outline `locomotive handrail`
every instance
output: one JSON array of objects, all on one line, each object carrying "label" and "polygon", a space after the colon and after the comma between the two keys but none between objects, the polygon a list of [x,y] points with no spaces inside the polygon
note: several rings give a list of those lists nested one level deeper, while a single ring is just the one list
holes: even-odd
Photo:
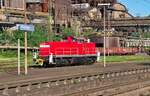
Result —
[{"label": "locomotive handrail", "polygon": [[[79,55],[79,51],[78,48],[56,48],[55,53],[55,54],[59,55],[60,52],[62,52],[61,56],[62,55],[73,55],[74,54]],[[89,54],[96,53],[95,49],[93,48],[86,48],[85,51],[86,54]]]},{"label": "locomotive handrail", "polygon": [[55,50],[55,54],[58,55],[62,52],[61,56],[62,55],[67,55],[65,54],[70,55],[75,54],[79,55],[79,51],[78,48],[56,48]]},{"label": "locomotive handrail", "polygon": [[93,48],[86,48],[86,52],[85,53],[87,54],[96,53],[95,49]]}]

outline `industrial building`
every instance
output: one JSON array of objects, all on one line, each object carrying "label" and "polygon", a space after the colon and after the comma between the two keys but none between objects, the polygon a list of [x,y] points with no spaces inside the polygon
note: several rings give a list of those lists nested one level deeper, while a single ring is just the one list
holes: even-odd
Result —
[{"label": "industrial building", "polygon": [[[129,20],[134,17],[130,14],[129,15],[127,8],[116,0],[0,0],[0,28],[9,26],[10,27],[15,26],[16,23],[24,23],[25,12],[27,16],[27,23],[45,24],[49,24],[47,18],[50,17],[51,19],[51,24],[54,28],[52,29],[57,29],[58,27],[62,25],[70,27],[71,26],[77,31],[79,35],[81,35],[83,31],[91,29],[96,31],[94,32],[101,32],[101,35],[102,34],[103,26],[104,25],[100,25],[104,22],[104,18],[105,16],[106,23],[106,27],[107,31],[106,34],[110,34],[111,35],[107,36],[110,40],[108,40],[109,43],[113,39],[115,43],[116,40],[116,44],[112,45],[107,45],[110,47],[116,45],[116,47],[120,47],[119,43],[120,41],[119,37],[125,36],[126,32],[124,35],[124,33],[122,34],[120,31],[120,27],[122,29],[130,30],[131,29],[130,33],[134,28],[127,28],[123,26],[119,27],[112,27],[112,23],[116,21],[110,21],[113,20],[118,20],[118,22],[120,22],[125,19]],[[111,4],[109,6],[105,6],[105,10],[104,11],[104,6],[100,6],[100,4],[105,4],[103,3],[107,3]],[[96,39],[92,41],[98,41],[100,40],[96,40],[103,37],[103,34],[98,37],[93,39]],[[95,23],[92,24],[93,20],[95,22],[99,22],[102,23],[97,25],[99,26],[95,26]],[[85,26],[89,21],[91,26]],[[100,39],[102,41],[98,42],[99,44],[104,40]],[[120,32],[119,35],[115,32]],[[104,17],[104,13],[105,11],[105,15]],[[124,32],[124,30],[121,30],[122,31]],[[137,28],[136,25],[135,28]]]},{"label": "industrial building", "polygon": [[[32,21],[35,23],[42,23],[47,22],[42,19],[41,21],[41,18],[43,18],[49,15],[53,15],[54,17],[55,23],[62,24],[66,24],[71,21],[74,16],[77,17],[81,17],[86,20],[88,19],[92,19],[96,20],[97,19],[101,19],[103,16],[103,10],[102,6],[98,6],[98,4],[103,3],[108,3],[112,4],[110,5],[108,10],[110,10],[111,16],[109,17],[114,18],[123,18],[130,17],[127,13],[126,14],[127,10],[125,6],[119,3],[117,3],[117,0],[25,0],[27,2],[24,2],[24,0],[1,0],[0,2],[1,2],[0,8],[1,8],[0,20],[2,21],[15,22],[24,22],[22,21],[23,15],[23,11],[25,8],[23,7],[26,7],[27,13],[28,14],[30,15],[28,19],[33,19]],[[41,17],[40,18],[40,19],[37,18]],[[27,4],[24,4],[25,3]],[[33,15],[35,16],[32,16]]]}]

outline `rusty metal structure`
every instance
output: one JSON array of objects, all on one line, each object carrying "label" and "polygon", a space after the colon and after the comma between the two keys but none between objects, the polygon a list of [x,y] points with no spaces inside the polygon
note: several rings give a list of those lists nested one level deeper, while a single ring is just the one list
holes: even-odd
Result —
[{"label": "rusty metal structure", "polygon": [[54,20],[56,24],[64,24],[69,25],[70,22],[72,9],[71,8],[71,1],[69,0],[55,0],[54,3]]},{"label": "rusty metal structure", "polygon": [[[110,21],[111,27],[115,29],[115,30],[121,34],[125,33],[123,34],[129,33],[129,34],[133,32],[139,32],[137,31],[142,30],[144,32],[149,32],[150,30],[150,18],[126,18],[122,19],[111,19]],[[103,26],[103,20],[96,21],[94,20],[88,20],[90,21],[86,21],[85,24],[84,22],[82,26],[84,27],[88,27],[101,28],[102,30]],[[110,22],[106,21],[106,25],[107,24]]]},{"label": "rusty metal structure", "polygon": [[[53,10],[51,12],[54,16],[54,20],[59,24],[70,22],[73,16],[84,17],[81,19],[97,19],[98,16],[101,15],[100,18],[103,17],[103,12],[102,8],[99,8],[98,4],[101,3],[110,3],[112,8],[114,6],[116,9],[117,0],[26,0],[26,2],[25,2],[27,7],[26,8],[27,10],[29,15],[34,15],[34,18],[39,17],[41,17],[48,16],[49,10]],[[21,19],[22,19],[21,16],[23,14],[22,10],[24,10],[23,6],[24,4],[23,0],[0,0],[1,4],[0,6],[2,14],[1,13],[0,19],[3,21],[17,22],[21,22],[20,18]],[[115,15],[112,15],[112,17],[115,17]],[[38,23],[41,23],[45,21],[42,21]],[[17,17],[17,21],[16,18],[13,17]],[[124,7],[123,9],[125,9]],[[114,14],[113,12],[112,14]]]},{"label": "rusty metal structure", "polygon": [[[127,8],[123,5],[117,2],[117,0],[26,0],[27,11],[28,21],[30,23],[47,23],[47,18],[49,15],[53,16],[53,21],[52,21],[55,26],[56,27],[60,25],[74,26],[76,25],[75,29],[77,29],[81,28],[81,31],[87,28],[92,28],[93,30],[97,30],[97,32],[103,30],[103,16],[104,18],[103,12],[104,14],[103,6],[98,6],[98,4],[105,3],[110,3],[110,6],[106,8],[106,17],[110,17],[106,19],[106,27],[110,29],[116,30],[114,31],[119,33],[118,37],[119,36],[124,35],[132,32],[136,32],[140,29],[149,31],[149,25],[150,19],[148,18],[135,18],[130,14],[128,12]],[[3,26],[6,24],[11,25],[11,26],[16,23],[23,23],[24,13],[23,14],[24,7],[23,9],[24,0],[0,0],[0,12],[1,10],[0,19],[1,23],[0,25]]]},{"label": "rusty metal structure", "polygon": [[47,10],[48,7],[44,7],[47,6],[44,4],[47,4],[47,0],[25,0],[27,2],[24,2],[24,0],[2,0],[0,2],[1,2],[0,9],[1,7],[0,11],[1,11],[0,17],[0,21],[3,22],[19,23],[23,23],[24,13],[24,9],[25,9],[23,5],[26,4],[26,8],[27,12],[28,22],[31,22],[32,20],[32,23],[41,23],[45,22],[44,19],[47,15],[48,14],[47,12],[48,8]]},{"label": "rusty metal structure", "polygon": [[[64,26],[73,27],[76,32],[78,32],[78,36],[81,36],[83,32],[84,32],[90,29],[92,35],[95,34],[96,39],[103,37],[104,32],[103,31],[103,21],[104,23],[103,17],[105,17],[106,17],[106,34],[108,38],[111,37],[120,37],[120,42],[125,42],[125,38],[126,40],[133,32],[137,32],[141,34],[140,35],[139,38],[142,43],[142,41],[143,36],[141,35],[145,32],[150,32],[150,18],[144,17],[146,18],[136,18],[132,16],[124,5],[120,3],[116,0],[26,0],[25,4],[23,1],[25,0],[0,0],[0,28],[5,27],[10,27],[15,26],[16,23],[23,23],[24,21],[24,10],[23,5],[26,4],[27,14],[28,19],[27,22],[29,23],[48,24],[47,18],[52,18],[52,22],[51,23],[53,27],[52,29],[54,29],[53,32],[57,32],[57,30],[60,26]],[[106,7],[106,12],[105,16],[104,15],[104,7],[98,5],[104,3],[108,3],[111,5]],[[124,45],[126,44],[121,44]]]}]

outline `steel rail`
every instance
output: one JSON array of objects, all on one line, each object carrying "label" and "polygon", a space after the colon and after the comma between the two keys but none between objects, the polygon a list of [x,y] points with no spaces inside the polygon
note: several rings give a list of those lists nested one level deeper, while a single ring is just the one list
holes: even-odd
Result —
[{"label": "steel rail", "polygon": [[85,90],[69,94],[61,95],[62,96],[81,96],[85,95],[92,96],[102,96],[100,95],[104,96],[102,95],[106,96],[104,95],[108,96],[112,96],[125,93],[128,92],[130,92],[138,89],[143,88],[150,86],[150,82],[149,80],[150,78],[145,78],[147,79],[140,79],[136,81],[132,81],[130,82],[126,81],[112,84],[113,85],[108,85],[96,88]]},{"label": "steel rail", "polygon": [[127,76],[139,74],[149,73],[150,72],[150,68],[146,67],[144,68],[136,68],[127,70],[117,71],[101,73],[97,72],[84,74],[79,74],[71,76],[64,76],[57,78],[52,78],[48,77],[44,78],[40,78],[35,80],[34,79],[28,80],[17,81],[13,82],[9,82],[4,84],[0,84],[0,94],[5,95],[9,94],[9,90],[15,90],[12,92],[19,92],[17,91],[22,89],[20,88],[25,88],[25,90],[33,89],[32,88],[32,86],[38,86],[35,88],[42,88],[42,86],[44,86],[48,88],[50,87],[63,86],[73,84],[78,84],[82,82],[92,81],[98,79],[104,80],[103,79],[117,78],[125,76]]}]

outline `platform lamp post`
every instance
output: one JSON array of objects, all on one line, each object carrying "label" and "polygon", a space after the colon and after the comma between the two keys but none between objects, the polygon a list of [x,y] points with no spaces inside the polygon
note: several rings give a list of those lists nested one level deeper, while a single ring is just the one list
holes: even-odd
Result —
[{"label": "platform lamp post", "polygon": [[106,30],[106,16],[105,18],[106,14],[106,6],[110,6],[110,3],[101,3],[97,5],[99,6],[103,6],[103,10],[104,8],[103,13],[103,24],[104,38],[104,43],[103,41],[104,45],[103,49],[104,47],[104,60],[103,64],[104,62],[104,67],[106,67],[106,32],[105,34]]}]

